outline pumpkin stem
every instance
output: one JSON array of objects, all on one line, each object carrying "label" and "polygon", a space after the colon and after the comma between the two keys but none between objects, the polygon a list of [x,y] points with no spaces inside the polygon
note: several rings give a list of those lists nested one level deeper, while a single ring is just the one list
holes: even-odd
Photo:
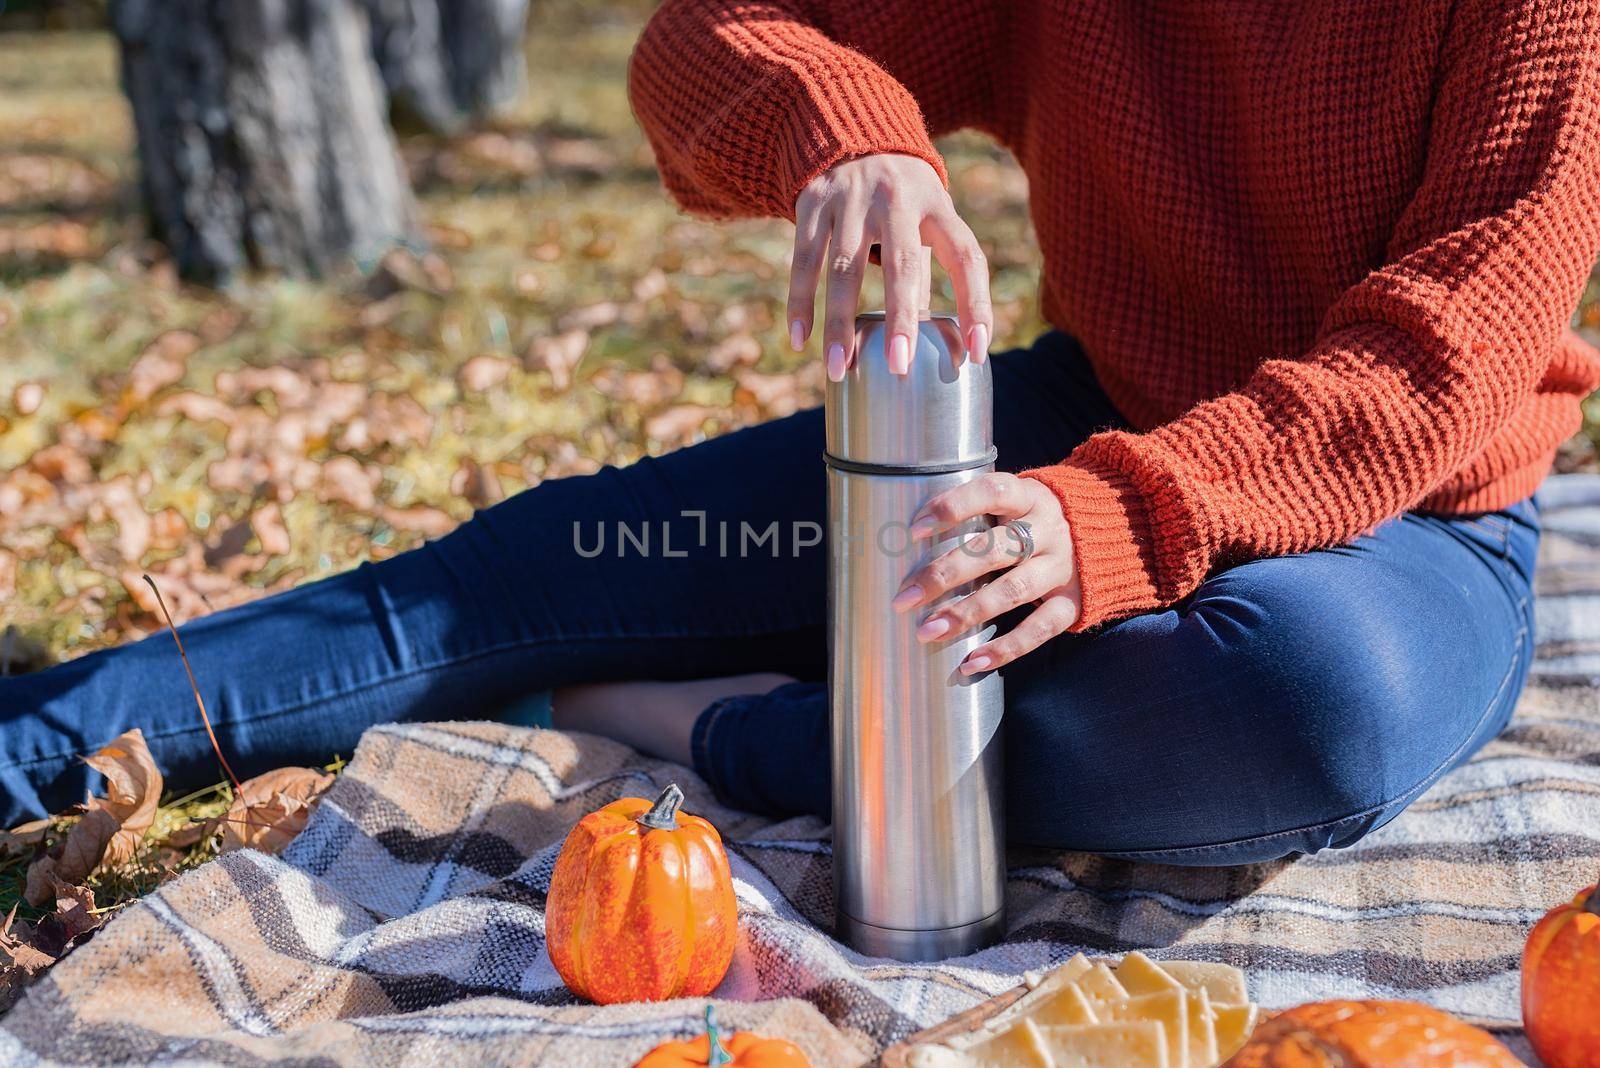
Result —
[{"label": "pumpkin stem", "polygon": [[708,1039],[708,1068],[713,1068],[732,1063],[734,1059],[722,1044],[719,1034],[714,1021],[714,1007],[709,1003],[705,1010],[705,1016]]},{"label": "pumpkin stem", "polygon": [[661,793],[649,810],[635,819],[643,827],[654,829],[675,830],[678,826],[676,817],[679,807],[684,799],[684,794],[675,783],[671,783]]},{"label": "pumpkin stem", "polygon": [[1595,890],[1588,895],[1583,907],[1583,911],[1596,915],[1600,915],[1600,883],[1597,883]]}]

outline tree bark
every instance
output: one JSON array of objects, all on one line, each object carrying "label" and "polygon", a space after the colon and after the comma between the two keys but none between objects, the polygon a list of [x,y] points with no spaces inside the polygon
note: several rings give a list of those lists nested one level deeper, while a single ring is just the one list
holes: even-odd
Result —
[{"label": "tree bark", "polygon": [[219,284],[250,266],[302,276],[320,276],[351,260],[375,263],[387,247],[416,237],[413,199],[386,116],[382,86],[372,57],[368,21],[358,0],[112,0],[112,23],[121,45],[124,87],[133,105],[146,202],[156,236],[170,248],[184,276]]},{"label": "tree bark", "polygon": [[526,70],[523,46],[528,0],[439,0],[441,27],[448,57],[452,88],[459,108],[471,116],[490,116],[514,101],[525,88]]},{"label": "tree bark", "polygon": [[414,121],[438,133],[455,133],[465,124],[465,117],[454,96],[440,22],[440,0],[365,0],[371,26],[372,50],[389,95],[391,111],[397,119]]},{"label": "tree bark", "polygon": [[453,133],[479,119],[493,116],[519,96],[526,82],[526,67],[522,48],[528,0],[364,0],[372,23],[372,47],[397,115],[413,118],[437,132]]}]

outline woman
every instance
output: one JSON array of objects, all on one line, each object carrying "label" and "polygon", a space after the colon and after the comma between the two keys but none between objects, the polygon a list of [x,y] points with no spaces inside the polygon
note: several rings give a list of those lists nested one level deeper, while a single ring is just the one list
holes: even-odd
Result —
[{"label": "woman", "polygon": [[[969,657],[963,671],[1006,671],[1008,807],[1012,840],[1189,864],[1241,863],[1350,843],[1386,820],[1504,727],[1529,668],[1537,515],[1530,496],[1600,377],[1600,358],[1564,328],[1600,244],[1600,4],[1531,2],[1232,4],[1018,3],[668,0],[648,27],[632,62],[631,94],[670,191],[690,210],[716,215],[787,215],[797,220],[788,320],[796,349],[808,343],[825,277],[820,350],[835,379],[848,366],[859,285],[871,245],[881,246],[891,335],[913,331],[925,245],[951,275],[970,360],[985,360],[992,327],[983,254],[952,206],[930,134],[975,125],[1014,151],[1027,174],[1044,261],[1043,310],[1060,330],[994,360],[999,473],[929,501],[923,531],[984,514],[1029,524],[1034,554],[945,555],[911,572],[895,603],[931,642],[998,618],[1012,625]],[[422,550],[186,626],[188,648],[237,763],[260,767],[349,749],[362,726],[381,720],[473,715],[552,687],[555,725],[597,731],[693,766],[734,805],[774,813],[827,812],[823,549],[812,538],[723,552],[707,529],[789,530],[824,519],[820,417],[814,410],[627,468],[540,485]],[[177,780],[211,767],[169,640],[160,637],[1,684],[9,818],[60,805],[85,785],[73,756],[136,724]],[[594,538],[619,524],[671,538],[654,556]],[[976,594],[930,614],[926,606],[953,584],[989,578]],[[903,340],[887,350],[895,371],[910,358]]]}]

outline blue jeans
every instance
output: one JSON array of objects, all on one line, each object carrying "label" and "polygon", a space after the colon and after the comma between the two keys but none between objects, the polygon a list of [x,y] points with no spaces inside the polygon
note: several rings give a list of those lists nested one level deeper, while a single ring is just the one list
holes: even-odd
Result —
[{"label": "blue jeans", "polygon": [[[822,416],[812,410],[627,467],[546,483],[481,513],[453,533],[413,552],[185,625],[184,640],[231,762],[240,775],[351,751],[364,727],[383,721],[486,717],[531,691],[601,680],[696,678],[775,670],[804,680],[771,693],[721,701],[702,714],[694,733],[695,768],[734,806],[769,813],[828,813],[828,759],[825,676]],[[1052,642],[1005,670],[1008,813],[1011,841],[1192,864],[1236,864],[1348,844],[1384,822],[1505,726],[1531,660],[1531,581],[1538,531],[1531,501],[1502,512],[1452,519],[1407,513],[1345,547],[1245,563],[1215,574],[1180,605]],[[164,634],[0,683],[0,827],[80,800],[92,776],[76,757],[138,725],[174,787],[214,781],[219,775],[169,635]],[[1015,470],[1059,459],[1094,429],[1123,425],[1072,339],[1049,333],[1031,347],[995,357],[997,439],[1001,468]]]}]

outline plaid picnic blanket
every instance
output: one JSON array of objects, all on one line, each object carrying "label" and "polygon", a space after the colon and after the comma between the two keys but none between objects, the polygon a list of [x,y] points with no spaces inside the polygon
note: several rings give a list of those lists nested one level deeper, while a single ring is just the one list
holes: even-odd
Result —
[{"label": "plaid picnic blanket", "polygon": [[1529,924],[1600,872],[1600,476],[1553,478],[1544,492],[1546,534],[1540,573],[1539,658],[1529,692],[1507,732],[1466,766],[1445,777],[1403,815],[1353,848],[1281,863],[1220,869],[1182,869],[1071,855],[1013,853],[1008,889],[1010,932],[1003,943],[961,960],[921,966],[866,959],[830,940],[831,890],[828,828],[812,818],[773,823],[721,807],[692,774],[600,739],[481,723],[391,726],[372,730],[304,833],[282,857],[236,852],[175,880],[123,914],[54,969],[0,1023],[0,1062],[11,1064],[216,1063],[625,1065],[662,1040],[698,1033],[702,1001],[596,1007],[577,1003],[563,988],[543,947],[543,901],[563,835],[582,814],[623,795],[651,796],[670,779],[684,786],[689,810],[711,817],[727,838],[745,936],[716,1000],[724,1023],[794,1039],[822,1066],[867,1063],[886,1045],[1017,983],[1022,970],[1056,964],[1078,950],[1229,961],[1247,969],[1255,998],[1271,1008],[1328,996],[1410,997],[1497,1027],[1517,1045],[1519,951]]}]

